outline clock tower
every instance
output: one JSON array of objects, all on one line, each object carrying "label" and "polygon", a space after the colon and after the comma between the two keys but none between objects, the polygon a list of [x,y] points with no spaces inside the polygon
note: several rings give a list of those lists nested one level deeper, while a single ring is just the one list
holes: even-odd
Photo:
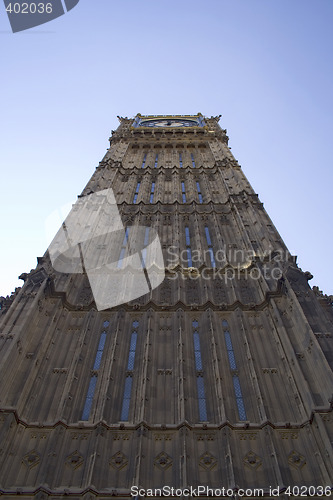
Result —
[{"label": "clock tower", "polygon": [[[138,115],[133,118],[119,117],[120,125],[112,134],[108,149],[50,247],[31,272],[20,275],[25,284],[10,297],[1,299],[0,320],[0,497],[26,500],[159,498],[163,496],[213,498],[219,497],[260,499],[330,496],[333,479],[333,428],[332,405],[333,379],[333,298],[308,285],[312,274],[301,271],[230,150],[226,130],[220,127],[219,118],[200,115]],[[96,289],[99,293],[103,282],[103,301],[97,300]],[[112,268],[112,281],[106,278]]]}]

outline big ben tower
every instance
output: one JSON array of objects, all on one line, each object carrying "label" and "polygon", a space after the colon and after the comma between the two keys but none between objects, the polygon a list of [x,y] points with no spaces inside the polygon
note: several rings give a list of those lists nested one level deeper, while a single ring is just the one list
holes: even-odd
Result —
[{"label": "big ben tower", "polygon": [[121,118],[118,129],[112,132],[109,148],[48,249],[32,272],[21,275],[25,285],[9,298],[2,299],[0,313],[0,498],[50,500],[62,498],[112,499],[175,497],[283,498],[330,496],[333,479],[333,372],[333,300],[309,285],[310,273],[300,270],[228,147],[226,131],[219,126],[219,117],[206,118],[200,114],[184,116],[138,116],[133,119]]}]

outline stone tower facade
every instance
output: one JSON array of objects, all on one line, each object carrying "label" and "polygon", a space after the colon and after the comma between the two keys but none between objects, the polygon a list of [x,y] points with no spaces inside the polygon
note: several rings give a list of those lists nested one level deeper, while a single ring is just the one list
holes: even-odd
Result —
[{"label": "stone tower facade", "polygon": [[[305,491],[317,499],[329,493],[333,478],[332,349],[333,319],[332,299],[307,285],[311,275],[297,266],[229,148],[226,130],[219,128],[219,117],[205,118],[200,114],[188,116],[137,116],[133,119],[119,118],[120,124],[110,139],[110,147],[79,198],[83,202],[89,195],[112,188],[125,230],[138,226],[156,229],[162,245],[166,277],[160,286],[133,300],[108,309],[97,310],[86,273],[63,273],[53,269],[48,252],[38,259],[37,269],[20,276],[26,283],[9,298],[2,300],[0,314],[0,495],[4,498],[52,500],[66,497],[92,499],[143,497],[159,498],[159,494],[148,489],[174,487],[173,496],[188,497],[189,488],[207,487],[235,498],[273,498],[278,488],[280,498],[292,498]],[[207,488],[192,493],[208,499]],[[119,245],[119,262],[126,247]]]}]

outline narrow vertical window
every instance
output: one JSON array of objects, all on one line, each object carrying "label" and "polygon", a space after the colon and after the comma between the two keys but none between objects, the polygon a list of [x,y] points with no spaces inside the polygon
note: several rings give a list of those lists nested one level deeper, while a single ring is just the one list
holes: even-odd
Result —
[{"label": "narrow vertical window", "polygon": [[[94,374],[91,376],[84,406],[81,419],[85,421],[89,420],[93,399],[97,382],[98,374],[98,370],[99,370],[105,345],[107,333],[104,329],[100,336],[99,342],[98,346],[93,367]],[[103,326],[105,330],[109,326],[109,321],[104,321]]]},{"label": "narrow vertical window", "polygon": [[141,253],[142,257],[142,265],[144,269],[146,266],[145,262],[146,260],[147,248],[149,240],[149,237],[150,227],[146,227],[145,229],[145,233],[144,240],[143,249]]},{"label": "narrow vertical window", "polygon": [[192,257],[191,246],[189,229],[186,225],[185,230],[185,237],[186,247],[187,253],[188,267],[192,267]]},{"label": "narrow vertical window", "polygon": [[197,190],[199,199],[199,203],[203,203],[203,201],[200,185],[198,181],[196,181]]},{"label": "narrow vertical window", "polygon": [[205,231],[206,239],[208,247],[208,250],[210,257],[212,267],[215,268],[216,266],[213,248],[209,231],[209,229],[206,225],[205,227]]},{"label": "narrow vertical window", "polygon": [[154,168],[157,168],[158,166],[158,154],[156,154],[154,166]]},{"label": "narrow vertical window", "polygon": [[192,152],[191,155],[192,167],[195,168],[196,167],[194,157]]},{"label": "narrow vertical window", "polygon": [[118,261],[117,267],[120,268],[122,267],[123,259],[126,251],[130,228],[126,228],[124,238],[122,244]]},{"label": "narrow vertical window", "polygon": [[185,184],[182,180],[181,184],[182,192],[182,199],[183,203],[186,203],[186,197]]},{"label": "narrow vertical window", "polygon": [[84,407],[82,415],[81,420],[85,421],[89,420],[90,413],[94,394],[97,382],[97,375],[95,375],[91,377],[88,389]]},{"label": "narrow vertical window", "polygon": [[129,417],[129,412],[131,395],[132,385],[132,375],[128,375],[125,380],[124,394],[123,399],[121,414],[120,420],[125,421],[127,421]]},{"label": "narrow vertical window", "polygon": [[227,351],[228,358],[230,370],[232,371],[232,377],[235,396],[238,412],[240,422],[247,420],[243,397],[239,378],[236,372],[237,368],[232,342],[231,335],[228,329],[228,323],[226,320],[222,320],[222,324],[224,332],[225,343]]},{"label": "narrow vertical window", "polygon": [[138,182],[137,185],[133,200],[133,204],[135,204],[137,200],[138,195],[140,186],[140,182]]},{"label": "narrow vertical window", "polygon": [[179,162],[180,168],[183,168],[182,155],[183,154],[179,153]]},{"label": "narrow vertical window", "polygon": [[200,421],[206,421],[208,420],[207,415],[206,400],[205,396],[204,381],[203,377],[200,374],[197,378],[197,383],[198,399],[199,413],[199,417]]},{"label": "narrow vertical window", "polygon": [[193,336],[194,347],[195,359],[196,370],[199,371],[203,370],[202,369],[202,362],[201,355],[200,342],[199,333],[196,331],[194,331]]},{"label": "narrow vertical window", "polygon": [[199,420],[202,421],[207,421],[207,412],[205,391],[203,374],[202,372],[203,368],[202,363],[200,343],[200,338],[199,334],[198,329],[199,324],[197,320],[192,321],[193,335],[194,354],[195,358],[195,364],[197,379],[197,392],[198,398]]},{"label": "narrow vertical window", "polygon": [[236,374],[233,377],[233,382],[236,399],[237,408],[238,408],[239,419],[242,421],[248,420],[247,419],[241,388],[239,378]]},{"label": "narrow vertical window", "polygon": [[231,338],[229,331],[225,331],[224,334],[227,351],[229,363],[231,370],[236,370],[237,368],[234,353]]},{"label": "narrow vertical window", "polygon": [[125,380],[123,399],[121,414],[120,420],[124,421],[128,421],[132,388],[133,373],[135,360],[135,355],[137,343],[137,335],[138,337],[137,329],[139,325],[139,322],[135,320],[132,324],[132,330],[129,351],[127,366],[127,374]]},{"label": "narrow vertical window", "polygon": [[107,332],[103,331],[100,337],[100,339],[96,355],[95,362],[93,368],[93,370],[98,370],[100,367],[100,365],[104,348],[106,339],[106,333]]},{"label": "narrow vertical window", "polygon": [[150,203],[153,203],[154,195],[155,186],[155,182],[153,181],[151,186],[150,199]]},{"label": "narrow vertical window", "polygon": [[142,167],[140,168],[144,168],[145,167],[146,159],[147,154],[144,154],[144,157],[142,163]]},{"label": "narrow vertical window", "polygon": [[131,337],[129,353],[128,361],[127,370],[132,371],[133,371],[134,367],[135,356],[137,339],[137,331],[133,331],[131,335]]}]

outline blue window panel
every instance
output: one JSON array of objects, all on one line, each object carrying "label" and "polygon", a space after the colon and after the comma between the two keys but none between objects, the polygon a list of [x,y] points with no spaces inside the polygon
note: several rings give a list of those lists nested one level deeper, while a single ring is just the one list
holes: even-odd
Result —
[{"label": "blue window panel", "polygon": [[97,380],[97,376],[92,376],[94,377],[91,377],[89,385],[85,403],[82,415],[81,420],[88,420],[89,418],[91,408],[94,394],[96,386]]},{"label": "blue window panel", "polygon": [[131,376],[127,376],[125,381],[124,394],[124,399],[130,399],[131,395],[132,383],[132,378]]},{"label": "blue window panel", "polygon": [[193,335],[194,347],[195,351],[200,351],[200,341],[198,332],[194,332]]},{"label": "blue window panel", "polygon": [[135,353],[135,351],[131,351],[129,352],[128,363],[127,370],[131,370],[130,371],[134,369]]},{"label": "blue window panel", "polygon": [[188,267],[193,267],[192,264],[192,260],[191,249],[189,248],[187,248],[187,253]]},{"label": "blue window panel", "polygon": [[206,400],[204,399],[199,399],[198,401],[199,413],[199,417],[200,421],[204,422],[208,420],[207,415]]},{"label": "blue window panel", "polygon": [[117,266],[118,268],[122,267],[122,263],[126,249],[127,248],[121,248],[121,250]]},{"label": "blue window panel", "polygon": [[91,411],[92,402],[92,398],[86,398],[86,400],[83,411],[81,419],[82,420],[84,421],[89,420],[90,411]]},{"label": "blue window panel", "polygon": [[146,158],[147,155],[145,153],[144,158],[142,164],[142,168],[146,167],[145,166]]},{"label": "blue window panel", "polygon": [[122,407],[121,416],[121,420],[128,420],[130,403],[131,394],[132,386],[132,377],[128,376],[125,381],[124,394]]},{"label": "blue window panel", "polygon": [[155,161],[154,169],[155,168],[157,168],[158,164],[158,154],[156,154]]},{"label": "blue window panel", "polygon": [[147,250],[145,247],[141,252],[141,257],[142,265],[145,269],[146,268],[146,264],[145,260],[146,261]]},{"label": "blue window panel", "polygon": [[183,166],[182,159],[182,155],[180,152],[179,157],[180,168],[184,167]]},{"label": "blue window panel", "polygon": [[98,347],[98,351],[103,351],[105,345],[106,339],[106,332],[102,332],[99,343]]},{"label": "blue window panel", "polygon": [[97,381],[97,376],[93,376],[90,381],[88,390],[87,395],[87,397],[92,398],[94,394],[95,389]]},{"label": "blue window panel", "polygon": [[231,338],[229,331],[225,331],[224,334],[226,344],[227,348],[228,351],[233,349]]},{"label": "blue window panel", "polygon": [[224,327],[228,327],[228,322],[226,320],[222,320],[222,326]]},{"label": "blue window panel", "polygon": [[137,340],[137,332],[133,332],[131,336],[130,347],[129,351],[128,364],[127,369],[129,370],[133,370],[134,368],[135,355]]},{"label": "blue window panel", "polygon": [[205,399],[204,381],[203,377],[202,376],[198,376],[197,378],[197,382],[198,398],[201,399]]},{"label": "blue window panel", "polygon": [[95,361],[93,369],[97,371],[100,367],[100,365],[104,348],[105,347],[106,337],[106,333],[105,331],[101,334],[100,338],[98,348],[96,355]]},{"label": "blue window panel", "polygon": [[191,154],[192,167],[195,168],[196,167],[194,157],[192,153]]},{"label": "blue window panel", "polygon": [[187,227],[185,227],[185,233],[186,245],[189,246],[190,246],[190,239],[189,228]]},{"label": "blue window panel", "polygon": [[139,323],[136,319],[132,324],[133,328],[137,328],[139,325]]},{"label": "blue window panel", "polygon": [[235,359],[233,351],[227,351],[228,353],[229,362],[231,370],[236,370],[237,368]]},{"label": "blue window panel", "polygon": [[98,370],[100,367],[100,365],[102,357],[103,351],[97,351],[95,360],[93,368],[93,370]]},{"label": "blue window panel", "polygon": [[145,232],[144,242],[144,246],[148,245],[149,237],[150,228],[148,227],[146,227]]},{"label": "blue window panel", "polygon": [[199,202],[202,203],[203,203],[203,197],[202,197],[200,185],[198,181],[196,181],[196,183],[198,194]]},{"label": "blue window panel", "polygon": [[238,398],[237,400],[236,398],[237,408],[238,408],[239,420],[243,421],[247,420],[247,417],[245,409],[243,400],[242,398]]},{"label": "blue window panel", "polygon": [[[147,248],[149,240],[149,236],[150,228],[148,227],[145,228],[144,245],[143,245],[144,247],[142,251],[141,250],[142,263],[143,267],[146,267],[146,262]],[[152,194],[151,197],[153,196]],[[151,201],[152,203],[152,198]]]},{"label": "blue window panel", "polygon": [[195,351],[195,362],[197,372],[202,370],[202,362],[201,355],[200,351]]},{"label": "blue window panel", "polygon": [[213,250],[214,249],[210,248],[208,249],[209,253],[212,267],[215,268],[216,266]]},{"label": "blue window panel", "polygon": [[192,326],[193,328],[197,328],[199,324],[197,320],[193,320],[192,322]]},{"label": "blue window panel", "polygon": [[154,193],[155,186],[155,182],[152,182],[151,193]]},{"label": "blue window panel", "polygon": [[183,203],[186,203],[185,185],[185,184],[182,180],[181,184],[182,192],[182,199]]},{"label": "blue window panel", "polygon": [[153,203],[154,195],[152,192],[150,195],[150,201],[148,202]]},{"label": "blue window panel", "polygon": [[205,230],[206,238],[208,246],[212,246],[212,244],[210,236],[209,230],[207,226],[205,226]]},{"label": "blue window panel", "polygon": [[207,421],[207,412],[205,394],[203,377],[198,376],[200,377],[197,377],[197,385],[198,397],[199,417],[200,421]]},{"label": "blue window panel", "polygon": [[242,398],[242,394],[241,390],[240,383],[238,376],[234,375],[233,378],[233,382],[235,394],[236,398]]},{"label": "blue window panel", "polygon": [[119,418],[123,421],[128,421],[129,415],[130,399],[124,399],[123,401],[121,413],[121,418]]},{"label": "blue window panel", "polygon": [[137,200],[139,190],[140,186],[140,182],[138,182],[137,185],[133,200],[134,205],[135,204]]},{"label": "blue window panel", "polygon": [[107,328],[109,325],[110,324],[109,321],[104,321],[103,326],[105,328]]},{"label": "blue window panel", "polygon": [[136,350],[137,336],[137,332],[133,332],[131,336],[130,347],[130,351],[134,351]]},{"label": "blue window panel", "polygon": [[128,240],[129,232],[129,228],[126,228],[125,231],[124,239],[123,240],[122,247],[126,247],[127,242]]}]

